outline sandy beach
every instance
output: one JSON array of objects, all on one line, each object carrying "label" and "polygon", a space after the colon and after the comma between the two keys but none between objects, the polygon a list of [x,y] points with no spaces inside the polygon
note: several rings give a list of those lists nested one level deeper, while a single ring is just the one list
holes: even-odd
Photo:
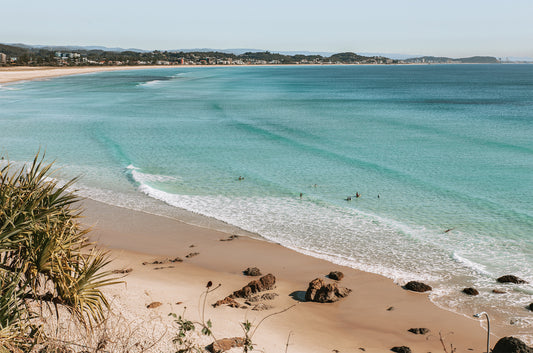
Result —
[{"label": "sandy beach", "polygon": [[[287,311],[269,318],[262,323],[253,338],[258,349],[267,352],[386,352],[395,346],[409,346],[413,352],[444,352],[438,333],[444,337],[449,351],[451,343],[458,352],[485,352],[486,334],[479,320],[440,309],[428,299],[428,295],[407,291],[391,280],[380,276],[340,266],[290,250],[277,244],[242,236],[229,240],[231,234],[187,224],[173,219],[117,207],[90,200],[84,200],[84,223],[94,228],[89,236],[100,246],[110,250],[113,260],[111,269],[132,269],[123,278],[124,284],[106,288],[113,310],[120,313],[129,324],[140,327],[138,339],[151,337],[155,343],[152,352],[172,352],[171,341],[177,330],[168,314],[172,312],[181,314],[186,306],[186,316],[192,320],[199,320],[199,297],[205,290],[206,282],[211,281],[220,287],[208,296],[205,317],[212,319],[215,338],[242,336],[241,322],[248,320],[255,324],[268,315],[293,306]],[[242,271],[249,267],[258,267],[263,274],[272,273],[276,278],[276,289],[269,291],[277,294],[274,300],[263,302],[273,308],[261,311],[221,306],[213,309],[212,304],[241,288],[256,277],[245,276]],[[103,71],[150,68],[144,67],[33,68],[0,69],[0,83]],[[310,281],[318,277],[330,282],[325,276],[331,271],[342,271],[345,277],[338,284],[353,290],[347,297],[335,303],[321,303],[305,302],[304,295]],[[429,334],[421,335],[408,332],[409,328],[428,328]],[[496,329],[496,336],[491,337],[493,345],[499,337],[509,334]],[[155,309],[146,308],[151,302],[159,302],[163,304]],[[169,262],[164,260],[180,257],[184,262]],[[159,260],[162,264],[150,264]]]},{"label": "sandy beach", "polygon": [[110,71],[132,70],[139,69],[162,68],[169,66],[106,66],[104,67],[0,67],[0,83],[9,83],[19,81],[45,79],[56,77],[97,72]]},{"label": "sandy beach", "polygon": [[[457,352],[483,352],[487,332],[480,327],[479,321],[440,309],[430,302],[427,295],[408,291],[386,278],[340,266],[287,249],[277,244],[241,236],[230,241],[220,241],[228,238],[230,234],[190,225],[172,219],[111,206],[86,199],[85,223],[94,227],[91,237],[99,244],[111,250],[114,260],[113,269],[133,269],[124,279],[125,285],[106,289],[113,302],[129,320],[146,319],[148,327],[153,321],[168,329],[167,336],[156,351],[163,351],[175,330],[167,316],[169,312],[181,313],[185,306],[190,319],[199,320],[198,299],[208,281],[222,286],[209,296],[206,317],[212,319],[216,338],[242,336],[239,323],[247,319],[254,323],[269,314],[294,305],[289,311],[269,318],[261,326],[252,340],[265,352],[283,352],[289,336],[289,352],[331,352],[335,350],[342,352],[385,352],[396,346],[408,346],[415,352],[436,352],[443,351],[439,338],[439,331],[445,338],[445,342],[457,348]],[[274,308],[264,311],[245,310],[225,306],[214,308],[210,305],[241,288],[254,278],[243,275],[243,269],[256,266],[265,274],[271,273],[276,277],[275,300],[268,302]],[[302,301],[309,282],[316,278],[324,278],[331,271],[342,271],[346,277],[338,283],[353,290],[349,296],[336,303],[315,303]],[[184,259],[182,263],[143,264],[177,257]],[[425,335],[412,334],[408,328],[426,327],[431,331]],[[156,309],[146,309],[155,300],[164,304]],[[192,258],[185,257],[191,253],[199,253]]]}]

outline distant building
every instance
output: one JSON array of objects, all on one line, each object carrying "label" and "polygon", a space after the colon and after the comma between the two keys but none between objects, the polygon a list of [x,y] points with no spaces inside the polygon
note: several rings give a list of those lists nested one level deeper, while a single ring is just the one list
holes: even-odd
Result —
[{"label": "distant building", "polygon": [[7,55],[3,53],[0,53],[0,64],[6,64],[7,62]]}]

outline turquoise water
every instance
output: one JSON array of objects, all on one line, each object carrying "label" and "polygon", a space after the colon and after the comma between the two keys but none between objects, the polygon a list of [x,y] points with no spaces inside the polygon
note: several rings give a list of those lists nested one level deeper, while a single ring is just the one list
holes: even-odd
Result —
[{"label": "turquoise water", "polygon": [[[487,295],[474,299],[464,297],[456,291],[470,285],[488,293],[495,287],[494,278],[511,272],[533,283],[533,65],[429,65],[425,66],[362,66],[175,68],[89,74],[1,86],[0,91],[0,151],[16,161],[29,160],[41,146],[62,168],[62,177],[82,174],[81,193],[109,203],[158,213],[171,211],[180,209],[215,218],[288,246],[338,263],[388,276],[401,283],[413,279],[426,281],[436,288],[432,298],[437,304],[460,311],[491,310],[521,327],[528,327],[531,317],[523,307],[533,299],[531,286],[520,286],[502,296]],[[357,192],[362,196],[344,201]]]}]

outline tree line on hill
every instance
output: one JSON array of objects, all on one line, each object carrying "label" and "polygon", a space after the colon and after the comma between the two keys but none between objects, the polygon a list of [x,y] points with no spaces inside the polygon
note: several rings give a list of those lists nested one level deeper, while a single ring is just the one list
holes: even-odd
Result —
[{"label": "tree line on hill", "polygon": [[102,65],[174,65],[178,64],[195,65],[202,64],[206,65],[219,64],[227,65],[258,64],[391,64],[414,63],[500,63],[497,58],[485,56],[479,56],[455,59],[446,57],[439,57],[427,56],[400,60],[396,60],[381,56],[363,56],[352,52],[338,53],[327,57],[319,55],[305,55],[301,54],[287,55],[266,51],[262,52],[246,52],[240,55],[216,51],[194,51],[190,52],[178,51],[137,51],[133,50],[113,51],[98,49],[65,48],[61,51],[50,48],[0,44],[0,53],[6,54],[4,63],[0,62],[4,66],[79,66]]}]

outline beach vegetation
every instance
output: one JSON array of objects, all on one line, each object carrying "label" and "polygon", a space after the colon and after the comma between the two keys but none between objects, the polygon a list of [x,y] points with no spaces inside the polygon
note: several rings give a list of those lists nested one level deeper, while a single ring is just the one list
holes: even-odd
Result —
[{"label": "beach vegetation", "polygon": [[81,211],[79,204],[80,199],[71,189],[77,178],[61,184],[55,177],[56,171],[52,169],[53,163],[46,164],[38,152],[31,164],[16,165],[3,159],[0,168],[0,284],[0,352],[6,351],[15,352],[28,350],[44,337],[37,320],[39,311],[49,310],[58,316],[62,307],[88,329],[94,323],[102,321],[109,305],[100,288],[118,282],[111,272],[104,269],[110,261],[107,253],[95,247],[87,238],[89,230],[80,223]]}]

